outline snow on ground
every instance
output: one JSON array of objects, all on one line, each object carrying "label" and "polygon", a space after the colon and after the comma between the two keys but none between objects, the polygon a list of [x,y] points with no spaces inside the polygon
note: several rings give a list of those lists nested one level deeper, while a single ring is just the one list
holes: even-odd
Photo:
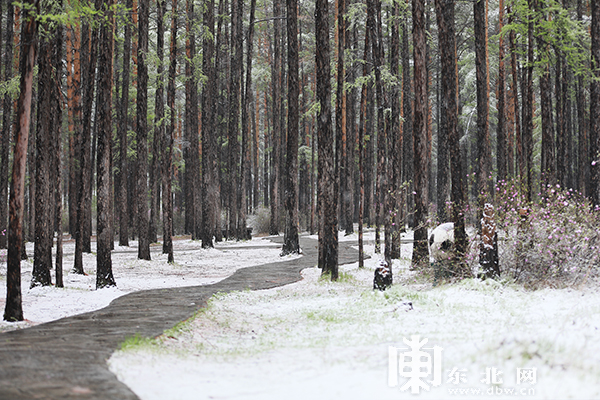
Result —
[{"label": "snow on ground", "polygon": [[[21,262],[22,300],[25,321],[17,323],[0,322],[0,331],[22,328],[57,319],[106,307],[113,299],[131,292],[147,289],[201,285],[214,283],[231,275],[239,268],[280,261],[281,244],[277,244],[265,238],[256,238],[250,241],[238,242],[233,241],[217,243],[215,249],[201,249],[201,241],[181,240],[174,240],[174,251],[175,265],[168,264],[160,244],[151,245],[151,261],[137,260],[137,241],[130,241],[130,247],[116,246],[112,254],[113,273],[118,287],[95,290],[96,243],[92,241],[92,254],[83,254],[84,271],[88,275],[81,275],[72,273],[75,246],[74,241],[67,241],[64,246],[63,275],[64,288],[50,287],[30,287],[34,248],[32,243],[27,243],[28,260]],[[4,311],[6,296],[6,249],[0,253],[0,310]],[[55,271],[51,270],[53,283],[55,278]]]},{"label": "snow on ground", "polygon": [[[403,259],[394,262],[395,285],[384,293],[372,291],[373,272],[378,260],[371,245],[365,249],[373,256],[362,270],[355,264],[341,267],[341,281],[336,283],[320,280],[320,270],[312,268],[303,271],[304,280],[284,287],[261,291],[247,291],[216,295],[207,308],[192,319],[167,332],[157,340],[136,342],[115,353],[109,361],[109,368],[143,400],[188,399],[400,399],[454,398],[458,399],[517,398],[527,399],[600,398],[600,294],[596,288],[528,291],[518,286],[491,281],[467,280],[458,284],[432,287],[409,270],[410,248],[404,245]],[[422,351],[422,370],[411,361],[408,348],[414,334],[428,343],[413,346],[415,351]],[[412,383],[422,383],[430,389],[411,394]],[[406,364],[398,368],[405,373],[393,373],[402,359]],[[440,385],[432,387],[430,380],[438,381]]]}]

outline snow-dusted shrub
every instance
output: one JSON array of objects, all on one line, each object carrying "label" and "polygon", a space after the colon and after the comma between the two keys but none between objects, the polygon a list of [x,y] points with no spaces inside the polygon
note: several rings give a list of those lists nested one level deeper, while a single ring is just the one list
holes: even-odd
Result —
[{"label": "snow-dusted shrub", "polygon": [[539,196],[541,200],[535,203],[528,204],[518,186],[512,183],[500,182],[496,188],[496,219],[499,238],[499,261],[503,276],[534,287],[542,285],[559,286],[572,285],[582,282],[596,274],[600,261],[600,210],[594,210],[588,200],[574,191],[562,189],[559,185],[549,186]]},{"label": "snow-dusted shrub", "polygon": [[254,212],[254,213],[248,216],[247,221],[248,226],[253,229],[253,234],[268,234],[270,229],[270,209],[263,207],[258,207]]}]

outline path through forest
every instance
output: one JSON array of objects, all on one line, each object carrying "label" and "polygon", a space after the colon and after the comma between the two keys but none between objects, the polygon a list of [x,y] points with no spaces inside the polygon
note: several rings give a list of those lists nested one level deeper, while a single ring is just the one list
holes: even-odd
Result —
[{"label": "path through forest", "polygon": [[[193,315],[196,310],[205,306],[208,299],[215,293],[249,289],[254,290],[267,289],[292,283],[301,279],[300,270],[316,265],[318,253],[317,240],[301,237],[301,244],[304,256],[297,259],[239,269],[230,277],[211,285],[149,290],[132,293],[116,299],[107,308],[54,321],[29,328],[0,334],[0,399],[22,400],[27,399],[137,399],[136,395],[107,369],[106,361],[122,342],[132,336],[154,337]],[[357,262],[358,254],[350,242],[340,242],[339,264]]]}]

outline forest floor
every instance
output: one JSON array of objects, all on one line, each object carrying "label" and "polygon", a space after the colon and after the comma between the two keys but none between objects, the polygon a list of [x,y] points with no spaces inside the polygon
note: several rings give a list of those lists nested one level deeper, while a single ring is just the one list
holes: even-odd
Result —
[{"label": "forest floor", "polygon": [[[141,399],[342,399],[471,398],[600,399],[600,290],[593,284],[575,289],[545,289],[531,291],[507,282],[467,280],[457,284],[434,287],[409,269],[410,245],[403,246],[401,259],[393,262],[395,285],[384,293],[372,290],[373,273],[379,259],[372,245],[365,249],[370,256],[363,270],[356,263],[341,266],[341,280],[334,283],[321,279],[317,267],[302,270],[303,280],[283,287],[257,291],[241,291],[214,295],[206,308],[156,339],[130,338],[108,361],[110,370]],[[149,288],[210,284],[231,275],[237,268],[280,260],[280,245],[261,237],[244,243],[226,242],[211,250],[201,250],[198,242],[176,240],[175,265],[169,265],[157,246],[152,261],[138,261],[135,247],[116,249],[112,259],[117,288],[94,290],[95,255],[84,255],[87,276],[72,276],[68,256],[65,261],[65,288],[28,288],[29,261],[23,263],[23,304],[26,321],[18,324],[0,323],[0,330],[20,328],[102,307],[123,294]],[[0,269],[0,305],[5,298],[5,270]],[[420,367],[409,361],[411,347],[423,357]],[[339,236],[341,241],[356,242],[356,235]],[[411,340],[418,334],[421,345]],[[373,239],[373,232],[367,232],[367,239]],[[417,380],[422,386],[412,385]]]}]

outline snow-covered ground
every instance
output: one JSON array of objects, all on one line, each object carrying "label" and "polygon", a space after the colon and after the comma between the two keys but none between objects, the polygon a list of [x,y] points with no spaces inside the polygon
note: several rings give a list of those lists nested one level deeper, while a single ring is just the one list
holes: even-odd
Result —
[{"label": "snow-covered ground", "polygon": [[[315,268],[303,270],[304,280],[284,287],[254,292],[245,291],[215,296],[206,310],[154,341],[142,341],[115,353],[109,361],[110,369],[142,399],[345,399],[515,398],[582,399],[600,398],[600,295],[596,287],[574,289],[528,291],[518,286],[491,281],[467,280],[458,284],[433,288],[408,271],[409,245],[403,249],[404,259],[394,262],[395,285],[384,293],[372,291],[373,272],[378,260],[371,245],[365,249],[373,255],[361,271],[356,264],[341,267],[343,279],[336,283],[320,280],[320,271]],[[422,369],[411,361],[409,350],[422,357]],[[424,383],[428,390],[411,383]],[[420,345],[412,340],[419,335]],[[411,394],[413,388],[420,393]]]},{"label": "snow-covered ground", "polygon": [[[519,286],[491,281],[466,280],[461,283],[433,288],[408,269],[411,249],[409,245],[403,247],[403,259],[393,262],[395,285],[384,293],[372,291],[373,272],[379,260],[371,245],[365,249],[372,257],[362,270],[355,264],[340,267],[342,279],[335,283],[321,280],[318,268],[303,270],[304,280],[287,286],[263,291],[247,291],[216,295],[205,310],[153,341],[133,340],[109,360],[109,368],[142,399],[336,399],[525,398],[563,398],[600,399],[600,293],[596,286],[572,289],[528,291]],[[212,283],[231,275],[235,269],[279,260],[280,245],[259,238],[248,242],[219,244],[216,250],[201,250],[199,242],[176,240],[175,265],[169,265],[160,251],[153,252],[151,262],[137,260],[135,242],[131,248],[116,248],[112,264],[118,288],[95,290],[95,255],[83,255],[87,276],[72,275],[72,244],[65,245],[65,288],[29,288],[31,262],[23,262],[23,306],[26,322],[15,324],[0,322],[0,330],[13,329],[103,307],[115,298],[135,290]],[[0,263],[0,309],[4,309],[6,266]],[[409,357],[410,345],[422,362],[421,369]],[[430,389],[411,394],[419,382]],[[418,334],[421,346],[411,340]],[[339,240],[357,240],[354,235]]]},{"label": "snow-covered ground", "polygon": [[[116,246],[112,256],[113,273],[118,287],[95,290],[96,274],[95,242],[92,242],[92,254],[83,254],[84,271],[87,275],[72,274],[75,243],[71,241],[64,243],[63,280],[64,288],[50,287],[30,287],[34,248],[32,243],[27,243],[28,261],[21,261],[22,281],[22,302],[25,321],[17,323],[0,322],[0,331],[22,328],[49,321],[106,307],[114,299],[131,292],[147,289],[201,285],[214,283],[231,275],[237,269],[281,260],[281,245],[264,238],[256,238],[250,241],[240,242],[232,241],[217,243],[215,249],[201,249],[201,241],[181,240],[174,240],[174,252],[175,264],[171,265],[167,263],[167,256],[163,254],[161,244],[151,245],[151,261],[137,260],[137,241],[130,241],[130,247]],[[0,250],[0,311],[4,312],[6,296],[6,250]],[[53,284],[56,271],[51,270]]]}]

